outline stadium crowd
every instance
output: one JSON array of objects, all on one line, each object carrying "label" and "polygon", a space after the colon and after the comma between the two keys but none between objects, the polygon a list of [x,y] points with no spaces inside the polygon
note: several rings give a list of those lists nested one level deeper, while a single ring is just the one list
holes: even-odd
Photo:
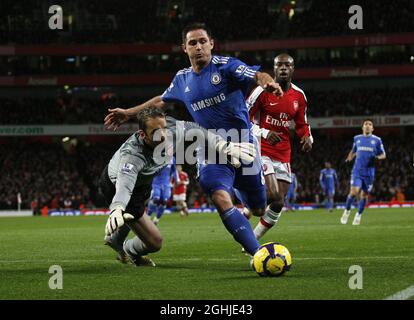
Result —
[{"label": "stadium crowd", "polygon": [[[119,0],[116,5],[111,1],[99,1],[95,0],[85,1],[78,0],[63,2],[64,30],[57,32],[48,28],[48,21],[51,16],[48,12],[49,6],[55,4],[49,1],[33,0],[31,4],[7,0],[0,3],[0,43],[93,43],[104,42],[108,43],[121,42],[176,42],[180,37],[180,29],[190,21],[202,19],[215,28],[216,37],[221,40],[231,40],[310,37],[364,33],[393,33],[413,31],[414,10],[412,1],[408,0],[383,1],[377,0],[365,0],[358,3],[368,15],[364,16],[364,30],[351,30],[348,26],[348,8],[355,3],[351,1],[342,1],[338,2],[321,0],[306,1],[302,0],[293,1],[283,0],[279,1],[263,0],[255,1],[253,6],[251,0],[193,1],[188,0],[172,1],[135,1]],[[259,19],[260,28],[250,26],[256,26]]]},{"label": "stadium crowd", "polygon": [[17,196],[19,192],[21,196],[21,208],[26,209],[32,208],[34,212],[39,213],[42,207],[47,206],[52,209],[65,208],[75,208],[79,209],[82,206],[92,206],[90,195],[90,189],[83,179],[83,174],[82,165],[79,163],[80,159],[77,155],[66,151],[58,144],[45,144],[37,142],[29,142],[15,138],[12,142],[0,144],[0,169],[1,173],[0,194],[0,209],[16,209],[18,200]]},{"label": "stadium crowd", "polygon": [[[179,69],[188,67],[188,58],[183,54],[180,52],[172,54],[125,55],[107,55],[101,56],[97,55],[77,56],[0,56],[0,75],[14,76],[25,75],[84,75],[107,74],[125,74],[172,73]],[[293,50],[288,50],[290,55],[295,56],[295,64],[298,69],[309,68],[319,68],[344,66],[349,67],[355,67],[362,66],[367,67],[388,64],[408,64],[412,63],[411,57],[414,53],[409,46],[400,47],[391,45],[392,50],[387,50],[383,47],[372,49],[373,47],[347,48],[339,53],[336,49],[328,48],[320,49],[316,55],[313,49]],[[252,51],[250,52],[216,52],[216,54],[223,55],[235,56],[249,64],[260,64],[264,70],[273,70],[274,51]]]},{"label": "stadium crowd", "polygon": [[395,88],[364,88],[348,90],[341,89],[337,90],[322,91],[310,90],[305,89],[308,100],[312,102],[315,106],[311,105],[308,112],[310,116],[315,117],[344,116],[355,116],[359,115],[370,116],[377,114],[387,115],[404,114],[412,114],[414,111],[414,87],[397,87]]},{"label": "stadium crowd", "polygon": [[100,97],[95,99],[78,97],[68,94],[63,94],[55,98],[35,98],[25,97],[17,99],[4,98],[0,98],[0,125],[7,125],[42,124],[72,124],[101,123],[109,106],[113,107],[118,106],[132,105],[134,101],[138,101],[137,98],[126,99],[118,98],[111,94],[105,94]]},{"label": "stadium crowd", "polygon": [[[38,215],[44,206],[50,209],[63,209],[104,208],[106,205],[98,189],[98,182],[102,171],[114,152],[122,143],[125,137],[120,137],[111,142],[91,144],[86,142],[67,148],[58,143],[48,143],[25,140],[15,138],[8,142],[0,144],[0,169],[2,176],[0,187],[0,209],[16,209],[18,205],[18,194],[20,193],[21,209],[31,209]],[[192,186],[188,192],[188,202],[195,207],[205,207],[211,205],[192,174],[190,178]],[[190,172],[195,174],[195,168],[186,167]]]},{"label": "stadium crowd", "polygon": [[[0,169],[2,176],[0,187],[0,209],[17,209],[17,193],[21,194],[22,208],[32,208],[37,212],[45,206],[49,208],[67,208],[78,209],[83,207],[92,208],[105,206],[100,197],[97,186],[100,174],[114,152],[122,143],[125,137],[120,136],[114,140],[103,143],[91,143],[83,140],[70,148],[64,147],[59,143],[47,144],[19,138],[13,138],[0,144]],[[322,203],[323,197],[319,182],[319,173],[326,161],[330,161],[337,171],[340,185],[336,192],[335,201],[343,202],[349,190],[349,182],[352,165],[346,165],[344,161],[352,146],[352,135],[338,136],[314,130],[315,143],[311,153],[305,154],[299,150],[298,141],[295,139],[292,157],[292,171],[296,173],[299,184],[297,191],[297,202]],[[414,185],[409,182],[414,180],[414,171],[412,167],[412,150],[414,150],[414,130],[407,131],[404,138],[393,135],[381,135],[387,154],[387,160],[377,163],[376,181],[371,201],[391,201],[403,197],[407,200],[414,200]],[[189,173],[190,181],[187,197],[189,206],[202,207],[211,205],[195,179],[196,167],[185,165],[184,170]],[[359,134],[356,129],[352,134]]]},{"label": "stadium crowd", "polygon": [[[0,98],[0,125],[50,124],[82,124],[93,123],[100,124],[109,106],[116,107],[125,107],[134,105],[139,101],[145,101],[146,97],[131,97],[127,98],[112,93],[103,95],[99,98],[80,98],[70,94],[63,94],[55,98],[32,98],[24,97],[18,99]],[[309,90],[305,89],[309,103],[308,117],[350,116],[407,114],[412,114],[414,109],[414,88],[396,88],[339,90],[321,91]]]},{"label": "stadium crowd", "polygon": [[[348,26],[348,8],[354,3],[350,1],[301,0],[293,1],[256,0],[253,6],[251,0],[193,1],[188,0],[166,1],[117,1],[95,0],[85,1],[77,0],[63,2],[64,27],[62,31],[50,30],[47,23],[50,17],[48,10],[53,1],[34,0],[29,3],[6,0],[0,2],[0,44],[137,43],[176,43],[181,38],[180,31],[189,21],[202,20],[212,27],[215,38],[221,41],[232,41],[266,39],[286,39],[335,35],[414,32],[414,2],[409,0],[382,1],[376,0],[364,0],[359,3],[370,15],[364,15],[364,30],[350,30]],[[37,212],[43,207],[64,208],[99,207],[103,205],[98,193],[97,184],[101,171],[122,141],[100,144],[83,141],[67,150],[59,143],[42,143],[20,138],[11,138],[0,142],[0,168],[2,175],[0,186],[0,209],[17,208],[17,193],[21,194],[22,208],[31,208]],[[0,125],[53,124],[101,124],[108,107],[130,106],[149,97],[123,97],[110,93],[97,98],[80,97],[64,91],[54,98],[41,97],[0,97]],[[84,74],[146,72],[172,72],[188,64],[185,55],[177,53],[169,56],[98,56],[68,57],[60,56],[46,57],[0,56],[0,75],[43,74]],[[304,86],[309,102],[308,116],[313,117],[412,114],[414,109],[414,88],[365,88],[361,89],[309,90]],[[344,160],[351,147],[352,137],[314,133],[315,143],[312,154],[303,154],[295,147],[292,167],[299,180],[297,202],[320,202],[322,198],[319,183],[319,171],[327,159],[338,172],[340,183],[336,199],[343,201],[349,189],[350,166],[344,165]],[[411,155],[406,152],[413,150],[414,136],[411,132],[403,138],[383,137],[388,157],[386,161],[378,164],[377,178],[373,200],[390,200],[403,194],[408,199],[414,199],[414,185],[407,183],[414,178]],[[412,47],[406,46],[397,52],[367,52],[368,48],[351,48],[346,54],[338,56],[327,50],[321,54],[297,55],[296,64],[301,67],[351,66],[387,63],[404,63]],[[188,197],[190,206],[204,206],[209,204],[194,177],[195,168],[186,166],[191,178]],[[260,63],[265,68],[271,68],[274,56],[263,52],[240,53],[239,57],[247,62]]]}]

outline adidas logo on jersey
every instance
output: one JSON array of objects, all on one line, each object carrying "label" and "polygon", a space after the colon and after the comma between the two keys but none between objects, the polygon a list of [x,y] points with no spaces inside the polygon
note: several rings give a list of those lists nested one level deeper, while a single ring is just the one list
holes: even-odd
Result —
[{"label": "adidas logo on jersey", "polygon": [[186,93],[191,91],[190,90],[188,86],[187,85],[184,92]]}]

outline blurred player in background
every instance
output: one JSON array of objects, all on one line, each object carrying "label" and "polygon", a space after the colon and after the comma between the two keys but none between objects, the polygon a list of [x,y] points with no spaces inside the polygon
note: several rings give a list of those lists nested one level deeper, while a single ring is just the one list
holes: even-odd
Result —
[{"label": "blurred player in background", "polygon": [[266,182],[268,205],[265,215],[260,220],[254,231],[256,238],[260,239],[268,230],[276,224],[284,207],[285,197],[292,179],[290,162],[291,158],[291,142],[289,130],[292,119],[295,124],[295,130],[302,145],[302,151],[309,152],[312,148],[313,140],[306,115],[307,105],[307,100],[303,91],[291,82],[294,71],[294,60],[290,55],[283,53],[274,58],[274,70],[275,80],[281,87],[284,93],[282,97],[275,96],[258,87],[251,93],[247,100],[250,116],[254,124],[253,128],[255,135],[261,138],[261,155],[264,166],[264,171]]},{"label": "blurred player in background", "polygon": [[179,212],[181,216],[188,216],[189,214],[188,208],[186,202],[187,185],[189,184],[189,180],[188,175],[186,172],[184,172],[181,165],[177,165],[177,178],[172,179],[173,189],[173,199],[176,203],[176,210]]},{"label": "blurred player in background", "polygon": [[346,200],[346,208],[341,218],[341,223],[346,225],[351,211],[351,205],[354,199],[358,194],[361,191],[358,209],[353,221],[353,225],[360,225],[361,217],[368,199],[369,194],[372,190],[375,176],[375,159],[382,160],[386,158],[385,150],[381,138],[372,134],[374,130],[373,120],[366,119],[363,123],[362,130],[363,134],[354,137],[352,149],[349,153],[345,161],[350,163],[355,157],[355,160],[351,175],[350,186],[351,184],[350,192]]},{"label": "blurred player in background", "polygon": [[286,210],[290,210],[294,211],[293,203],[294,204],[295,203],[297,195],[297,191],[298,183],[296,174],[292,172],[291,175],[291,182],[288,189],[285,199],[285,206]]},{"label": "blurred player in background", "polygon": [[171,196],[171,186],[170,181],[177,176],[177,172],[174,158],[173,156],[171,163],[161,170],[161,172],[154,177],[152,184],[152,189],[150,199],[148,205],[147,214],[151,217],[152,214],[155,213],[155,217],[153,219],[154,224],[157,225],[165,210],[167,203]]},{"label": "blurred player in background", "polygon": [[325,199],[325,209],[330,211],[328,212],[332,212],[334,205],[335,186],[336,187],[338,187],[338,179],[337,174],[335,169],[333,169],[331,163],[327,161],[326,163],[325,161],[325,168],[320,171],[320,175],[319,182],[320,180],[320,185],[323,191]]},{"label": "blurred player in background", "polygon": [[[260,66],[249,66],[236,58],[211,55],[214,44],[210,30],[202,23],[194,23],[184,28],[182,35],[182,48],[190,60],[191,67],[178,71],[172,82],[162,95],[153,98],[142,104],[126,110],[118,108],[109,110],[110,114],[105,117],[105,124],[110,128],[116,128],[146,106],[152,106],[162,108],[174,103],[184,104],[195,121],[205,128],[210,129],[217,129],[228,138],[227,134],[231,130],[239,133],[238,142],[254,144],[256,140],[250,132],[251,126],[245,100],[246,95],[255,85],[259,85],[266,91],[279,95],[283,94],[279,84],[275,82],[269,74],[258,71]],[[265,213],[266,201],[266,192],[261,162],[258,156],[250,167],[255,174],[244,175],[245,164],[235,169],[232,165],[212,163],[206,157],[202,149],[198,154],[198,172],[200,184],[204,192],[210,196],[226,229],[245,249],[249,253],[253,255],[260,246],[247,219],[233,204],[232,196],[235,188],[239,190],[243,197],[243,203],[250,208],[254,215],[261,216]]]}]

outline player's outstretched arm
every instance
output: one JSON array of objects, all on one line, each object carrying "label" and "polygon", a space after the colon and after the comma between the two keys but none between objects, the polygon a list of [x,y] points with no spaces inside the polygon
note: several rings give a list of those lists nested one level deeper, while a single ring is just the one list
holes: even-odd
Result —
[{"label": "player's outstretched arm", "polygon": [[324,179],[323,181],[324,176],[322,172],[321,171],[319,179],[320,185],[323,190],[325,190]]},{"label": "player's outstretched arm", "polygon": [[120,168],[117,175],[117,179],[115,187],[115,194],[110,205],[111,214],[108,218],[105,228],[106,235],[110,235],[123,225],[127,221],[133,220],[134,216],[130,213],[125,212],[127,206],[129,202],[139,173],[146,163],[145,157],[138,154],[133,156],[129,155],[123,156],[116,166]]},{"label": "player's outstretched arm", "polygon": [[380,160],[386,159],[386,154],[384,153],[381,154],[376,157],[379,161]]},{"label": "player's outstretched arm", "polygon": [[134,216],[128,213],[126,213],[124,208],[120,206],[118,206],[112,210],[108,218],[107,222],[105,226],[105,233],[108,237],[109,236],[122,226],[124,225],[126,221],[130,221],[134,219]]},{"label": "player's outstretched arm", "polygon": [[336,171],[334,172],[334,176],[336,188],[339,188],[339,182],[338,177]]},{"label": "player's outstretched arm", "polygon": [[272,145],[273,145],[281,141],[281,136],[284,134],[263,128],[261,128],[258,124],[252,123],[252,129],[253,133],[258,139],[260,138],[264,138]]},{"label": "player's outstretched arm", "polygon": [[310,152],[312,149],[312,137],[310,136],[303,136],[300,141],[300,143],[302,146],[301,150],[304,152]]},{"label": "player's outstretched arm", "polygon": [[269,131],[266,138],[271,145],[273,145],[281,141],[282,139],[283,133],[278,132],[270,130]]},{"label": "player's outstretched arm", "polygon": [[[241,161],[247,164],[252,163],[256,156],[256,149],[254,144],[249,142],[242,142],[238,143],[234,142],[229,142],[213,132],[202,127],[198,123],[183,121],[184,126],[177,125],[177,128],[184,129],[184,137],[187,141],[197,136],[200,140],[198,141],[207,141],[209,148],[216,151],[220,154],[226,155],[228,160],[233,166],[237,168],[241,166]],[[182,141],[183,137],[182,133],[179,133],[180,138],[176,141]]]},{"label": "player's outstretched arm", "polygon": [[255,74],[255,79],[257,84],[267,91],[272,93],[278,96],[283,96],[283,91],[279,84],[275,82],[275,80],[267,73],[257,71]]},{"label": "player's outstretched arm", "polygon": [[349,162],[353,160],[356,154],[357,153],[355,153],[351,150],[348,155],[346,159],[345,158],[345,162]]},{"label": "player's outstretched arm", "polygon": [[157,96],[139,105],[126,109],[120,108],[108,109],[109,114],[104,118],[104,124],[108,130],[113,129],[115,132],[119,126],[126,122],[130,119],[138,114],[138,112],[147,107],[152,107],[150,106],[161,108],[165,108],[168,104],[161,100],[161,96]]},{"label": "player's outstretched arm", "polygon": [[300,137],[300,144],[302,145],[301,150],[304,152],[309,152],[312,150],[313,138],[311,134],[310,126],[307,120],[306,111],[307,113],[307,102],[305,97],[299,101],[299,107],[293,118],[295,125],[295,131],[298,137]]}]

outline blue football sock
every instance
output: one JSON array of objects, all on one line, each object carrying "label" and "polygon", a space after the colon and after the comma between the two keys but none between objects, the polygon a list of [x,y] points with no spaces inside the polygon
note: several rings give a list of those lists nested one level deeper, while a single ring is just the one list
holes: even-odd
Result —
[{"label": "blue football sock", "polygon": [[160,219],[163,214],[166,207],[166,204],[159,204],[157,209],[157,213],[156,215],[157,219]]},{"label": "blue football sock", "polygon": [[150,217],[152,214],[153,213],[157,211],[157,206],[154,201],[155,200],[151,199],[150,200],[148,204],[148,209],[147,213]]},{"label": "blue football sock", "polygon": [[285,198],[285,207],[289,209],[291,206],[291,205],[288,198]]},{"label": "blue football sock", "polygon": [[352,203],[355,196],[348,195],[346,201],[346,205],[345,203],[346,210],[350,210],[351,208]]},{"label": "blue football sock", "polygon": [[256,238],[249,222],[244,215],[240,213],[238,209],[233,207],[223,212],[220,216],[226,229],[231,233],[236,241],[241,244],[248,253],[252,255],[257,251],[260,246],[259,242]]},{"label": "blue football sock", "polygon": [[366,203],[366,198],[364,198],[360,200],[358,207],[358,214],[362,214],[362,213],[364,210]]}]

